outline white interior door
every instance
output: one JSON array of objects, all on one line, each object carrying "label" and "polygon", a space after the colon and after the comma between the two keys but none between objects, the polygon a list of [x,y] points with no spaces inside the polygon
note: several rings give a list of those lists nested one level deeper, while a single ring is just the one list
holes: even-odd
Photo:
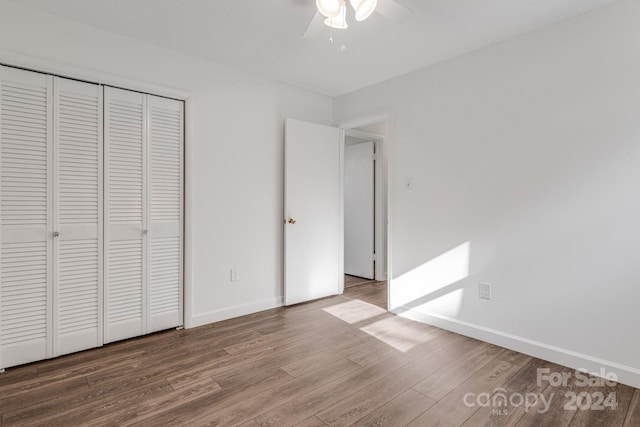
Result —
[{"label": "white interior door", "polygon": [[149,197],[148,272],[148,293],[147,332],[152,332],[182,325],[182,280],[182,222],[183,212],[182,207],[183,147],[183,102],[149,95],[148,99],[149,121],[148,143]]},{"label": "white interior door", "polygon": [[146,148],[147,115],[145,95],[140,93],[106,87],[104,92],[105,102],[105,201],[107,205],[105,212],[105,239],[106,243],[105,258],[105,326],[104,339],[105,343],[142,335],[146,330],[146,320],[147,289],[146,285],[147,233],[146,210],[147,203],[146,174]]},{"label": "white interior door", "polygon": [[1,236],[0,295],[0,368],[31,362],[52,356],[51,328],[52,324],[53,210],[52,198],[53,186],[52,172],[53,106],[53,77],[0,66],[0,166],[1,186],[0,209]]},{"label": "white interior door", "polygon": [[374,244],[375,194],[374,141],[346,145],[344,157],[344,239],[345,251],[344,270],[346,274],[370,279],[374,279]]},{"label": "white interior door", "polygon": [[56,77],[54,81],[54,229],[59,235],[54,240],[54,275],[53,336],[54,356],[70,353],[102,345],[103,245],[103,141],[102,86],[80,82]]},{"label": "white interior door", "polygon": [[290,305],[323,297],[338,294],[340,290],[341,261],[340,218],[341,214],[340,163],[340,132],[337,128],[287,119],[285,127],[285,244],[285,304]]}]

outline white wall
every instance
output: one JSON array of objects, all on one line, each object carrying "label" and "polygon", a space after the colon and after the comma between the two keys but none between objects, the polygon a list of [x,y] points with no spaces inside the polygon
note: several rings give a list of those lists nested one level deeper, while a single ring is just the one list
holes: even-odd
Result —
[{"label": "white wall", "polygon": [[[187,209],[193,212],[193,235],[192,316],[186,324],[196,325],[279,305],[282,294],[283,124],[286,117],[327,124],[331,122],[332,102],[330,98],[244,74],[227,68],[46,14],[4,1],[0,1],[0,62],[30,66],[34,65],[74,77],[90,78],[144,90],[152,90],[156,86],[191,93],[188,103],[187,131],[190,151],[187,155],[187,184],[194,183],[188,191]],[[240,281],[229,283],[230,267],[238,268]]]},{"label": "white wall", "polygon": [[[638,339],[640,288],[640,73],[640,1],[624,1],[568,21],[336,99],[334,105],[334,123],[346,123],[381,114],[389,114],[391,153],[393,283],[390,291],[392,307],[406,315],[575,367],[615,369],[622,381],[640,387],[640,349]],[[487,301],[478,298],[478,282],[493,284],[493,300]],[[408,177],[413,178],[413,190],[404,189]]]}]

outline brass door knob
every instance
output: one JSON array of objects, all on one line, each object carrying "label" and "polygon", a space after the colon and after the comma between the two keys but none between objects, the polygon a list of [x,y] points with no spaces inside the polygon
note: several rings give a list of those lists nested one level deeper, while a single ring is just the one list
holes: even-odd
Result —
[{"label": "brass door knob", "polygon": [[297,223],[295,222],[297,221],[292,218],[289,218],[288,223],[293,225],[293,224]]}]

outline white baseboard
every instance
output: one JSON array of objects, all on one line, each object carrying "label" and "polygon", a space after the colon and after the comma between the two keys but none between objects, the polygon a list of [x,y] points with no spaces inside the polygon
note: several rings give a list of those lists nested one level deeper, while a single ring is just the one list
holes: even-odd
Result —
[{"label": "white baseboard", "polygon": [[212,310],[204,313],[195,314],[186,324],[188,328],[196,327],[224,320],[275,308],[283,306],[283,297],[275,297],[252,302],[245,304],[228,307],[216,310]]},{"label": "white baseboard", "polygon": [[391,312],[406,318],[424,323],[466,336],[516,351],[574,369],[583,369],[597,375],[603,368],[606,373],[616,373],[619,382],[640,389],[640,370],[635,368],[623,365],[532,340],[440,315],[433,313],[427,314],[404,306],[392,307]]}]

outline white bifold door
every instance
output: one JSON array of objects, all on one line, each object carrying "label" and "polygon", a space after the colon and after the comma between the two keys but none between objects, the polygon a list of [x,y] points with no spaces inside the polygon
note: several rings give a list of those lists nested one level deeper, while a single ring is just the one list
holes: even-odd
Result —
[{"label": "white bifold door", "polygon": [[101,86],[0,66],[0,350],[0,368],[16,365],[102,345],[102,90]]},{"label": "white bifold door", "polygon": [[107,208],[105,212],[106,229],[105,278],[105,342],[110,342],[182,325],[182,230],[183,102],[107,87],[105,91],[105,141],[106,146],[105,187]]},{"label": "white bifold door", "polygon": [[8,67],[0,66],[0,369],[100,346],[105,343],[182,325],[183,123],[183,102]]}]

